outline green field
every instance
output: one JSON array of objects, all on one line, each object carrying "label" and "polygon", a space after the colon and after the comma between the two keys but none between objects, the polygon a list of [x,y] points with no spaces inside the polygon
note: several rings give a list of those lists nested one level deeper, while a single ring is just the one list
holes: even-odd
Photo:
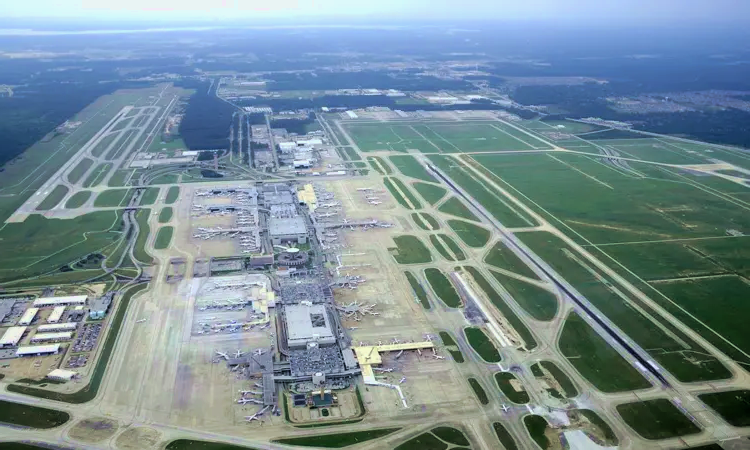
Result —
[{"label": "green field", "polygon": [[543,288],[511,277],[501,273],[490,270],[490,272],[493,276],[523,309],[532,317],[537,320],[544,321],[549,321],[554,318],[558,310],[558,301],[555,294]]},{"label": "green field", "polygon": [[497,241],[485,257],[484,262],[497,268],[504,269],[518,274],[528,278],[537,279],[539,278],[530,267],[526,264],[509,248],[502,241]]},{"label": "green field", "polygon": [[218,442],[193,440],[189,439],[180,439],[169,442],[165,448],[165,450],[254,450],[253,448]]},{"label": "green field", "polygon": [[439,186],[427,183],[421,182],[413,182],[411,185],[419,194],[426,201],[432,205],[436,204],[439,201],[444,197],[447,191],[443,188]]},{"label": "green field", "polygon": [[564,371],[557,366],[553,361],[539,361],[539,365],[549,372],[554,379],[559,383],[561,388],[564,392],[560,393],[566,398],[572,398],[578,396],[578,391],[570,378],[566,375]]},{"label": "green field", "polygon": [[346,159],[350,161],[361,161],[361,158],[357,151],[350,147],[342,147],[340,148],[346,156]]},{"label": "green field", "polygon": [[165,199],[165,203],[168,204],[173,204],[179,197],[180,192],[180,188],[177,186],[171,186],[168,191]]},{"label": "green field", "polygon": [[419,209],[422,207],[421,203],[409,188],[398,178],[392,177],[390,179],[394,186],[398,187],[404,195],[411,203],[414,209]]},{"label": "green field", "polygon": [[652,385],[576,313],[572,313],[566,320],[561,333],[558,344],[561,352],[584,378],[590,382],[593,386],[603,392],[621,392],[648,388]]},{"label": "green field", "polygon": [[393,238],[394,243],[396,244],[396,248],[389,248],[389,250],[399,264],[408,264],[427,263],[432,261],[432,257],[430,252],[423,242],[413,235],[401,235]]},{"label": "green field", "polygon": [[480,248],[486,245],[491,235],[490,231],[484,228],[471,223],[459,220],[451,219],[447,221],[447,222],[450,227],[459,237],[464,243],[470,247],[476,248]]},{"label": "green field", "polygon": [[158,219],[159,223],[167,223],[171,221],[173,214],[173,208],[171,207],[163,207],[160,212]]},{"label": "green field", "polygon": [[525,415],[523,419],[524,424],[529,434],[536,444],[543,450],[550,448],[551,444],[545,433],[549,425],[544,417],[537,415]]},{"label": "green field", "polygon": [[126,181],[131,178],[131,174],[135,172],[135,170],[116,170],[108,181],[108,187],[120,187],[125,186]]},{"label": "green field", "polygon": [[307,447],[341,448],[376,439],[389,435],[401,429],[402,428],[386,428],[382,429],[376,429],[364,431],[316,435],[288,438],[278,439],[271,441],[280,444]]},{"label": "green field", "polygon": [[106,160],[111,161],[115,160],[123,156],[125,150],[128,146],[138,131],[134,129],[130,129],[121,133],[121,137],[118,139],[114,146],[110,149],[105,158]]},{"label": "green field", "polygon": [[415,209],[420,209],[413,207],[414,205],[410,205],[397,189],[394,184],[392,180],[397,180],[394,178],[390,178],[386,177],[383,179],[383,183],[388,190],[398,203],[403,207],[410,210]]},{"label": "green field", "polygon": [[474,393],[481,404],[485,405],[489,403],[490,399],[482,386],[476,378],[469,378],[469,385]]},{"label": "green field", "polygon": [[92,156],[97,157],[101,157],[103,153],[109,146],[113,142],[121,136],[122,132],[114,132],[108,134],[101,138],[91,151]]},{"label": "green field", "polygon": [[439,439],[431,433],[425,432],[395,447],[395,450],[445,450],[449,448],[448,444]]},{"label": "green field", "polygon": [[508,305],[487,280],[476,268],[466,265],[463,269],[470,273],[472,277],[493,304],[506,319],[523,341],[525,347],[528,351],[533,349],[538,345],[530,330]]},{"label": "green field", "polygon": [[83,183],[83,187],[88,188],[97,186],[101,183],[112,168],[112,164],[108,163],[102,163],[95,168]]},{"label": "green field", "polygon": [[67,177],[68,181],[73,184],[76,184],[90,168],[93,165],[94,161],[88,158],[84,158],[68,173]]},{"label": "green field", "polygon": [[616,282],[596,268],[581,255],[573,251],[558,237],[545,232],[516,233],[516,235],[534,252],[540,257],[625,333],[675,376],[679,381],[688,382],[724,379],[731,376],[730,372],[714,357],[682,331],[671,321],[652,310],[650,306],[633,295],[628,295],[622,287],[616,291],[611,287],[618,287]]},{"label": "green field", "polygon": [[414,294],[419,301],[422,306],[426,309],[430,309],[431,308],[426,291],[412,273],[408,271],[403,271],[411,287]]},{"label": "green field", "polygon": [[128,189],[110,189],[99,193],[94,201],[94,207],[111,207],[126,206],[131,197],[132,191]]},{"label": "green field", "polygon": [[498,439],[505,449],[506,450],[519,450],[516,443],[512,436],[504,426],[499,422],[494,422],[492,425],[495,433]]},{"label": "green field", "polygon": [[141,197],[138,205],[143,206],[153,205],[156,201],[160,192],[159,188],[150,187],[146,188]]},{"label": "green field", "polygon": [[393,171],[389,164],[385,162],[384,158],[378,157],[366,157],[367,160],[372,168],[376,171],[381,175],[392,175]]},{"label": "green field", "polygon": [[81,207],[91,196],[92,192],[90,191],[78,191],[68,199],[65,205],[65,209],[73,209]]},{"label": "green field", "polygon": [[128,127],[133,120],[133,118],[126,115],[116,121],[111,128],[112,131],[120,131]]},{"label": "green field", "polygon": [[430,182],[438,182],[415,157],[410,155],[394,155],[389,157],[391,162],[403,175],[425,181]]},{"label": "green field", "polygon": [[433,234],[428,237],[432,245],[438,252],[444,258],[449,261],[454,261],[454,258],[448,251],[445,247],[440,239],[438,239],[438,235]]},{"label": "green field", "polygon": [[656,399],[617,405],[616,409],[626,424],[643,437],[650,440],[665,439],[699,433],[701,429],[688,419],[676,406],[666,399]]},{"label": "green field", "polygon": [[706,405],[718,413],[726,422],[735,427],[745,427],[750,426],[750,390],[737,390],[703,394],[698,396]]},{"label": "green field", "polygon": [[68,193],[69,189],[63,185],[58,185],[53,189],[52,189],[42,202],[39,203],[36,208],[37,211],[46,211],[51,209],[58,205]]},{"label": "green field", "polygon": [[463,203],[463,202],[456,197],[451,197],[439,206],[438,210],[441,212],[469,220],[476,221],[478,222],[479,220]]},{"label": "green field", "polygon": [[457,308],[462,307],[462,302],[452,282],[439,269],[433,268],[427,268],[424,272],[426,278],[436,296],[448,306],[452,308]]},{"label": "green field", "polygon": [[482,329],[475,327],[467,327],[463,330],[467,340],[476,353],[484,360],[489,363],[497,363],[501,361],[501,357],[496,347],[484,332]]},{"label": "green field", "polygon": [[149,209],[140,209],[136,214],[136,220],[139,226],[139,234],[134,249],[134,256],[141,262],[145,264],[149,264],[152,262],[152,258],[145,250],[147,240],[150,233],[150,228],[148,224],[148,221],[151,210]]},{"label": "green field", "polygon": [[435,218],[429,214],[425,213],[412,213],[411,217],[414,223],[420,228],[424,230],[429,231],[437,230],[440,228],[439,224]]},{"label": "green field", "polygon": [[576,411],[583,416],[600,430],[603,436],[605,446],[610,447],[618,445],[619,441],[614,431],[608,423],[592,410],[586,409],[581,409]]},{"label": "green field", "polygon": [[459,430],[453,427],[441,426],[441,427],[432,428],[431,432],[439,438],[447,443],[462,446],[469,446],[470,444],[468,440],[463,433]]},{"label": "green field", "polygon": [[462,353],[458,345],[454,339],[451,334],[446,331],[440,331],[439,335],[443,344],[451,355],[455,362],[459,363],[463,363],[465,361]]},{"label": "green field", "polygon": [[170,226],[163,226],[159,228],[154,244],[154,248],[157,250],[162,250],[168,248],[172,240],[174,229],[174,227]]},{"label": "green field", "polygon": [[70,419],[70,415],[65,412],[34,406],[0,400],[0,423],[4,423],[28,428],[45,429],[54,428],[65,423]]},{"label": "green field", "polygon": [[462,261],[466,260],[466,256],[462,249],[458,245],[451,237],[445,234],[439,233],[438,235],[442,240],[448,248],[453,255],[455,255],[455,259],[458,261]]},{"label": "green field", "polygon": [[514,381],[520,383],[516,376],[509,372],[498,372],[494,374],[495,382],[500,389],[511,402],[518,404],[525,404],[529,402],[530,398],[528,394],[525,390],[516,390],[512,383]]}]

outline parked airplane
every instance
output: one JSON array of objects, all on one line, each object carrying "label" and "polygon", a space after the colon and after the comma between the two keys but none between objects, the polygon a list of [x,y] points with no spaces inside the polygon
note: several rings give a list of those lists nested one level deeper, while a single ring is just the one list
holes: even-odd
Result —
[{"label": "parked airplane", "polygon": [[502,410],[507,413],[507,412],[511,410],[510,409],[506,404],[502,404]]},{"label": "parked airplane", "polygon": [[236,352],[235,357],[235,358],[239,358],[245,353],[243,352],[238,349]]},{"label": "parked airplane", "polygon": [[374,371],[385,373],[389,373],[393,371],[393,368],[373,368],[373,372]]},{"label": "parked airplane", "polygon": [[237,403],[240,404],[244,405],[248,403],[258,404],[262,404],[264,403],[260,400],[249,398],[242,398],[237,400]]},{"label": "parked airplane", "polygon": [[137,323],[142,323],[146,321],[148,319],[144,318],[142,319],[140,319],[135,322]]},{"label": "parked airplane", "polygon": [[401,384],[405,382],[406,381],[406,377],[403,377],[399,382],[399,384]]},{"label": "parked airplane", "polygon": [[226,352],[216,351],[216,354],[221,357],[222,357],[227,360],[229,359],[229,357]]}]

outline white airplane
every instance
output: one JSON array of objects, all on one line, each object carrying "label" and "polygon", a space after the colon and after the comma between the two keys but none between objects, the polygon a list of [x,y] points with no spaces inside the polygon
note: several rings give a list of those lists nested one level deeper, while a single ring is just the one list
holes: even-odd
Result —
[{"label": "white airplane", "polygon": [[371,196],[366,196],[365,198],[368,200],[379,200],[379,196],[375,196],[373,195]]},{"label": "white airplane", "polygon": [[255,420],[259,421],[261,420],[258,416],[258,414],[256,414],[249,416],[245,416],[245,421],[249,423]]},{"label": "white airplane", "polygon": [[358,329],[358,327],[349,327],[348,330],[352,331]]},{"label": "white airplane", "polygon": [[239,390],[238,392],[244,396],[249,394],[250,395],[262,395],[263,393],[258,391],[248,390]]},{"label": "white airplane", "polygon": [[229,357],[226,352],[216,351],[216,354],[221,357],[222,357],[227,360],[229,359]]},{"label": "white airplane", "polygon": [[507,413],[510,409],[506,404],[502,404],[502,410]]},{"label": "white airplane", "polygon": [[446,358],[443,356],[437,355],[433,355],[434,358],[439,360],[443,360]]},{"label": "white airplane", "polygon": [[406,381],[406,377],[403,377],[399,382],[399,384],[401,384],[405,382]]},{"label": "white airplane", "polygon": [[378,372],[389,373],[393,371],[393,368],[373,368],[373,370]]},{"label": "white airplane", "polygon": [[146,321],[148,319],[144,318],[142,319],[140,319],[135,322],[137,323],[142,323]]},{"label": "white airplane", "polygon": [[255,382],[254,385],[259,388],[263,388],[263,385],[259,383]]},{"label": "white airplane", "polygon": [[243,398],[236,400],[237,404],[241,404],[244,405],[248,403],[259,404],[263,404],[263,402],[259,400],[255,399],[251,399],[245,398],[243,396]]},{"label": "white airplane", "polygon": [[379,201],[378,201],[368,201],[369,204],[374,205],[378,205],[383,203]]},{"label": "white airplane", "polygon": [[253,352],[256,356],[264,355],[265,351],[264,349],[258,349]]},{"label": "white airplane", "polygon": [[243,352],[238,349],[236,352],[235,357],[236,358],[242,357],[241,356],[245,353]]},{"label": "white airplane", "polygon": [[363,188],[357,188],[357,191],[365,192],[367,191],[371,191],[375,188],[370,187],[367,187]]}]

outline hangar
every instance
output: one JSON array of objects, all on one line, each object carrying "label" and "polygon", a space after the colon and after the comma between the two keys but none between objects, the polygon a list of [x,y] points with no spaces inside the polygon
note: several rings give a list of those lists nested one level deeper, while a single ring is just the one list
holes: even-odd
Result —
[{"label": "hangar", "polygon": [[21,339],[27,328],[26,326],[16,326],[8,328],[0,340],[0,348],[15,347]]},{"label": "hangar", "polygon": [[19,357],[28,356],[32,356],[49,355],[58,353],[60,349],[60,343],[54,344],[29,346],[19,347],[15,355]]},{"label": "hangar", "polygon": [[37,299],[32,303],[34,307],[56,306],[63,305],[84,305],[88,297],[85,295],[79,295],[77,296],[46,297],[41,297]]},{"label": "hangar", "polygon": [[320,304],[312,305],[299,304],[286,306],[284,310],[287,330],[287,339],[289,348],[306,348],[309,343],[316,343],[320,345],[331,345],[336,343],[336,339],[333,333],[325,306]]}]

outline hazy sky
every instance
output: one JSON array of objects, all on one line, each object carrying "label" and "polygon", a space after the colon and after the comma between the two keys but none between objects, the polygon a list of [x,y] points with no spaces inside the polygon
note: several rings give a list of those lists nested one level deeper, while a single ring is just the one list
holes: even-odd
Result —
[{"label": "hazy sky", "polygon": [[167,20],[202,20],[286,18],[303,19],[370,18],[376,21],[387,18],[436,20],[495,19],[499,21],[518,20],[539,20],[589,23],[676,22],[729,22],[750,19],[750,0],[350,0],[73,0],[0,0],[0,16],[6,19],[27,17],[76,18]]}]

